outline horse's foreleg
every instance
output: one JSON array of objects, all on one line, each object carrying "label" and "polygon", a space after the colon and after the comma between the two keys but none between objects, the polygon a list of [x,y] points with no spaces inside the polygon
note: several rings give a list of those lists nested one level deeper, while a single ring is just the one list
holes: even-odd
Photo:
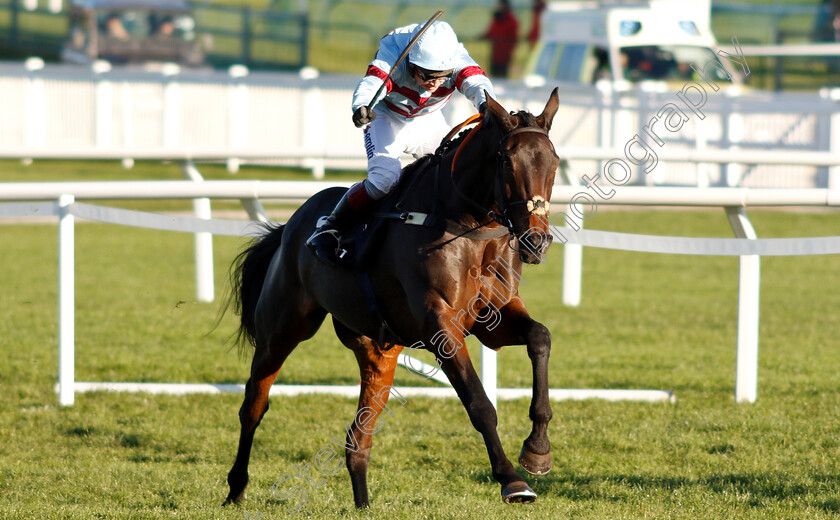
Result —
[{"label": "horse's foreleg", "polygon": [[504,345],[520,344],[525,343],[532,366],[533,388],[529,417],[532,421],[532,431],[523,444],[519,459],[520,466],[531,474],[540,475],[548,473],[551,468],[550,445],[547,432],[552,415],[548,394],[548,367],[551,345],[551,336],[546,327],[530,317],[521,299],[517,296],[499,310],[501,318],[491,332],[480,325],[473,330],[482,343],[493,348],[498,348]]},{"label": "horse's foreleg", "polygon": [[[396,346],[387,351],[382,351],[375,343],[365,336],[359,336],[334,320],[336,331],[342,342],[354,352],[360,369],[361,388],[357,413],[347,435],[346,461],[351,480],[356,508],[369,508],[369,501],[367,483],[367,472],[372,444],[372,435],[381,429],[386,418],[384,417],[376,423],[383,409],[387,416],[393,416],[393,412],[387,405],[396,368],[398,355],[404,347]],[[397,394],[400,401],[404,400]]]},{"label": "horse's foreleg", "polygon": [[527,333],[527,352],[532,364],[533,388],[529,416],[532,421],[532,433],[525,439],[519,458],[520,466],[531,474],[542,475],[550,471],[552,463],[550,453],[550,443],[547,433],[548,425],[552,415],[548,394],[548,366],[551,344],[551,336],[547,328],[539,322],[532,321]]},{"label": "horse's foreleg", "polygon": [[431,349],[439,360],[443,369],[464,406],[474,427],[483,437],[489,456],[493,476],[502,486],[501,493],[504,501],[510,503],[516,502],[529,503],[536,500],[537,495],[515,471],[503,448],[497,432],[497,414],[485,391],[479,378],[474,369],[465,346],[452,344],[456,333],[452,332],[447,343],[438,342],[436,347]]}]

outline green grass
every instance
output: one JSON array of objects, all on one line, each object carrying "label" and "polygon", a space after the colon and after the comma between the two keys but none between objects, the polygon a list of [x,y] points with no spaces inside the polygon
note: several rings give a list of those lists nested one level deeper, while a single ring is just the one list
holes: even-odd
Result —
[{"label": "green grass", "polygon": [[[545,264],[525,268],[522,294],[533,316],[547,325],[554,336],[550,378],[553,388],[667,388],[677,393],[677,404],[556,402],[550,430],[555,468],[545,477],[526,477],[541,497],[534,506],[505,506],[491,477],[485,449],[458,401],[410,398],[403,407],[392,401],[393,414],[377,434],[369,474],[372,509],[355,512],[346,470],[327,478],[323,488],[312,491],[300,518],[436,518],[763,518],[834,518],[840,510],[840,395],[838,257],[762,258],[760,375],[758,403],[736,406],[733,397],[737,307],[737,259],[673,256],[587,249],[584,255],[583,303],[576,309],[560,305],[562,247],[554,245]],[[289,504],[275,501],[269,492],[275,479],[308,461],[353,419],[356,400],[324,396],[275,398],[254,442],[249,492],[243,506],[221,509],[227,472],[233,459],[238,430],[239,395],[179,397],[98,393],[77,395],[75,407],[59,408],[54,390],[57,362],[56,225],[0,223],[0,310],[0,386],[6,394],[0,405],[0,518],[241,518],[261,512],[265,519],[283,518]],[[76,380],[115,381],[244,383],[250,362],[227,341],[236,327],[229,314],[214,328],[220,304],[196,303],[190,235],[80,222],[76,229]],[[589,228],[684,236],[731,236],[723,211],[603,211],[588,221]],[[356,363],[327,326],[293,353],[277,382],[301,384],[356,384]],[[36,162],[26,169],[13,162],[0,163],[0,179],[85,178],[181,178],[177,167],[140,163],[131,171],[112,163]],[[839,213],[749,211],[760,237],[837,235]],[[508,455],[514,458],[529,429],[527,399],[499,404],[499,432]],[[509,347],[499,354],[500,386],[530,386],[530,368],[523,347]],[[217,295],[225,292],[227,267],[245,242],[241,238],[214,238]],[[306,172],[253,168],[236,177],[306,178]],[[231,178],[222,168],[200,167],[207,178]],[[399,369],[397,384],[414,385],[419,381]]]}]

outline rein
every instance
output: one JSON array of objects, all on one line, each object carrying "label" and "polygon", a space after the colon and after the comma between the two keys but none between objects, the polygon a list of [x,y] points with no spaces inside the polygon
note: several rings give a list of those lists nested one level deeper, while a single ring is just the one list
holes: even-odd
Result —
[{"label": "rein", "polygon": [[[522,127],[514,129],[503,136],[498,143],[498,152],[499,158],[494,178],[496,194],[502,200],[496,202],[502,209],[502,213],[494,211],[479,204],[458,188],[454,178],[456,165],[462,151],[482,127],[483,114],[475,114],[453,128],[442,140],[437,155],[437,163],[435,171],[435,185],[434,192],[438,193],[440,157],[453,136],[465,127],[478,121],[476,125],[459,144],[451,164],[450,175],[455,193],[474,208],[491,219],[475,227],[469,227],[448,219],[443,220],[436,216],[436,203],[429,214],[409,211],[395,212],[375,212],[375,217],[400,220],[407,224],[439,228],[459,237],[480,241],[493,239],[508,235],[512,238],[520,236],[509,216],[509,208],[516,205],[529,203],[525,200],[508,201],[504,195],[503,182],[503,174],[504,168],[502,158],[508,154],[501,149],[505,142],[513,136],[523,133],[536,133],[548,136],[548,131],[538,127]],[[480,229],[494,222],[502,225],[498,228]]]}]

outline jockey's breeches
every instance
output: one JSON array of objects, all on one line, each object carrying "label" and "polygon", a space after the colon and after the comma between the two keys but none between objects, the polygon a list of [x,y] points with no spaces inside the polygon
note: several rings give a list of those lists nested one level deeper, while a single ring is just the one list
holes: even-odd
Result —
[{"label": "jockey's breeches", "polygon": [[371,197],[376,200],[383,198],[398,184],[402,171],[400,156],[405,153],[418,157],[434,152],[439,145],[441,140],[450,130],[441,110],[406,120],[395,118],[386,107],[385,109],[376,109],[377,118],[364,128],[364,143],[368,160],[366,189]]}]

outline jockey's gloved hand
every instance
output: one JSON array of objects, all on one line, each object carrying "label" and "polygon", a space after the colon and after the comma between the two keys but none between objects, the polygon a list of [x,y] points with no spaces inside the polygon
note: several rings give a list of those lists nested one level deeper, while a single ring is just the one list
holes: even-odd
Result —
[{"label": "jockey's gloved hand", "polygon": [[481,103],[478,108],[478,113],[483,115],[486,112],[487,102],[485,101]]},{"label": "jockey's gloved hand", "polygon": [[365,106],[362,106],[355,110],[352,117],[353,122],[356,127],[359,128],[373,121],[376,117],[376,113]]}]

